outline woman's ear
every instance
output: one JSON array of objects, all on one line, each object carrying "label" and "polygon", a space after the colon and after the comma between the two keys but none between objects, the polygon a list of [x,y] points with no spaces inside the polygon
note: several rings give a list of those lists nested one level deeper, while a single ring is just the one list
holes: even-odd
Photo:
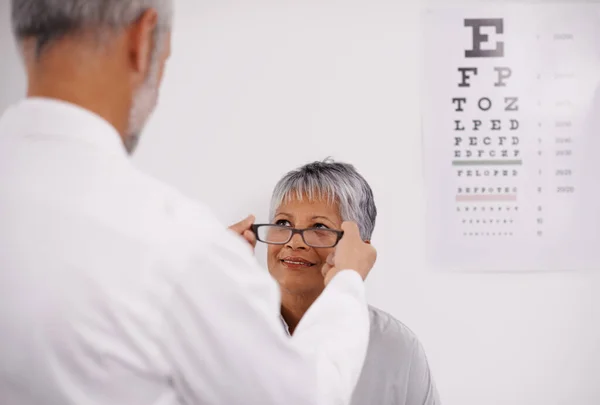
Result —
[{"label": "woman's ear", "polygon": [[367,244],[371,244],[371,241],[370,240],[366,240],[365,243]]}]

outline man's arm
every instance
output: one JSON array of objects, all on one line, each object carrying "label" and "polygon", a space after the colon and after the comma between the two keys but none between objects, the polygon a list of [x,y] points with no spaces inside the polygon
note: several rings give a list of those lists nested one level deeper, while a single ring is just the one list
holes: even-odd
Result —
[{"label": "man's arm", "polygon": [[348,404],[362,367],[368,342],[369,322],[363,281],[359,273],[351,270],[343,271],[335,276],[308,312],[293,338],[288,337],[280,322],[280,295],[278,286],[266,271],[260,268],[245,242],[228,233],[221,236],[201,254],[190,259],[186,271],[173,294],[166,312],[164,351],[173,368],[175,385],[184,402],[190,404],[264,405],[329,404]]}]

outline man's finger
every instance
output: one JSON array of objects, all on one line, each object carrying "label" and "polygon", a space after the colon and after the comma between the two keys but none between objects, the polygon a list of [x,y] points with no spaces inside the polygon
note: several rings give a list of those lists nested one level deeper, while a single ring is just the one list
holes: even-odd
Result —
[{"label": "man's finger", "polygon": [[255,222],[255,218],[254,215],[250,215],[243,220],[229,227],[229,229],[233,230],[233,231],[241,234],[241,233],[250,228],[251,225]]},{"label": "man's finger", "polygon": [[360,231],[357,224],[354,222],[350,221],[347,221],[343,222],[341,227],[344,232],[344,235],[355,236],[361,237],[360,236]]}]

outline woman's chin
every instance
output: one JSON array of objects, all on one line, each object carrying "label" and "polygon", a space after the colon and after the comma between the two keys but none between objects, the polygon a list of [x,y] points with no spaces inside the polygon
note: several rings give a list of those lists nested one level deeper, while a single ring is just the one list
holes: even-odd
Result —
[{"label": "woman's chin", "polygon": [[277,265],[270,268],[271,275],[277,280],[283,291],[293,294],[306,294],[315,295],[315,291],[318,295],[324,288],[324,279],[321,273],[321,266],[309,266],[302,269],[291,269],[279,263]]},{"label": "woman's chin", "polygon": [[324,281],[323,277],[305,277],[304,279],[300,279],[297,277],[286,277],[279,282],[283,290],[295,295],[319,295],[324,288]]}]

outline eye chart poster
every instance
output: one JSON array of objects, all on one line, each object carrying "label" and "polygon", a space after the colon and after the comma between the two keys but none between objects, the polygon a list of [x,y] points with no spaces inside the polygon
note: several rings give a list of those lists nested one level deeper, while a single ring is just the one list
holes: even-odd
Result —
[{"label": "eye chart poster", "polygon": [[483,4],[455,7],[448,6],[432,7],[424,13],[423,30],[422,112],[423,154],[427,204],[428,255],[435,269],[465,271],[535,271],[600,270],[600,143],[600,5],[570,2],[562,4]]}]

